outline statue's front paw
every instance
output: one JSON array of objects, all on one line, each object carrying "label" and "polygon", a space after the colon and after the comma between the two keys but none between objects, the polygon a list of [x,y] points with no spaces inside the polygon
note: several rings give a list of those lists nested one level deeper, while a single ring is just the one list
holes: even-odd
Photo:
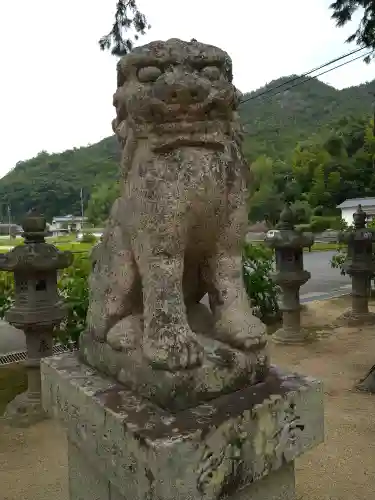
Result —
[{"label": "statue's front paw", "polygon": [[218,339],[238,349],[246,351],[257,350],[264,348],[267,342],[266,335],[266,327],[261,321],[250,313],[233,310],[228,309],[220,315],[220,317],[215,324],[215,333]]},{"label": "statue's front paw", "polygon": [[143,348],[144,354],[154,368],[171,371],[187,370],[201,365],[203,357],[203,348],[198,342],[194,333],[187,326],[171,325],[158,332],[146,332]]}]

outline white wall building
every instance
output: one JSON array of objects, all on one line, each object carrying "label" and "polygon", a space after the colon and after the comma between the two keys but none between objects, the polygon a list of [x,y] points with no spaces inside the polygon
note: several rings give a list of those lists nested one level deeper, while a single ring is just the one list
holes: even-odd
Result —
[{"label": "white wall building", "polygon": [[49,226],[49,230],[56,236],[65,232],[70,232],[73,228],[77,231],[81,231],[84,223],[88,220],[86,217],[77,216],[69,215],[59,216],[53,217],[52,222]]},{"label": "white wall building", "polygon": [[363,210],[367,213],[368,220],[372,220],[375,216],[375,197],[368,197],[366,198],[358,198],[348,199],[343,202],[337,206],[341,211],[341,218],[349,225],[353,225],[353,214],[357,209],[358,205],[361,205]]}]

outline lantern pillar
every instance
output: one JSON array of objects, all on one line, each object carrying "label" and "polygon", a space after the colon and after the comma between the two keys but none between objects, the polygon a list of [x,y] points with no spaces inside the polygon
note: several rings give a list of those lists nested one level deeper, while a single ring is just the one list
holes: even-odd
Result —
[{"label": "lantern pillar", "polygon": [[351,297],[352,299],[351,309],[347,311],[339,318],[339,322],[350,324],[370,324],[375,323],[375,315],[369,311],[369,300],[371,288],[371,279],[374,274],[374,264],[372,247],[374,239],[374,233],[366,227],[367,214],[362,209],[361,205],[358,205],[357,211],[353,214],[354,228],[339,234],[339,241],[347,244],[347,256],[343,266],[344,271],[351,277],[352,285]]},{"label": "lantern pillar", "polygon": [[280,216],[280,220],[272,236],[265,238],[266,244],[275,251],[276,263],[276,270],[273,274],[274,281],[280,286],[282,294],[281,301],[281,309],[283,316],[283,326],[273,336],[273,340],[278,343],[289,344],[298,344],[303,343],[308,340],[308,332],[301,328],[301,324],[300,287],[310,279],[311,274],[303,268],[303,247],[311,247],[314,241],[312,233],[302,233],[295,230],[294,221],[294,216],[288,203],[286,205]]},{"label": "lantern pillar", "polygon": [[61,322],[65,316],[65,309],[57,289],[57,271],[69,266],[73,260],[71,252],[61,252],[54,246],[45,242],[46,230],[46,220],[32,209],[23,222],[24,245],[17,246],[6,254],[0,256],[0,269],[14,273],[15,287],[15,302],[13,307],[6,313],[5,318],[10,324],[24,331],[26,338],[27,354],[25,365],[27,370],[28,386],[27,391],[17,396],[7,406],[4,416],[12,424],[24,426],[44,418],[41,402],[40,362],[42,358],[52,356],[53,338],[53,331]]}]

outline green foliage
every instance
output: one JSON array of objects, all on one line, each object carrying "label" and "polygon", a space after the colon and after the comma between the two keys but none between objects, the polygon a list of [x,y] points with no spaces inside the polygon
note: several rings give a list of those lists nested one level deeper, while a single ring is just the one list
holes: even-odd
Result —
[{"label": "green foliage", "polygon": [[263,245],[245,244],[243,254],[243,277],[246,291],[254,308],[254,314],[267,324],[274,322],[280,317],[280,312],[277,299],[279,288],[271,279],[271,273],[273,269],[274,262],[272,250]]},{"label": "green foliage", "polygon": [[286,163],[279,161],[275,161],[271,158],[266,156],[261,156],[250,166],[252,182],[249,188],[249,221],[256,222],[265,220],[273,226],[277,222],[284,203],[284,196],[279,195],[286,192],[286,185],[291,171]]},{"label": "green foliage", "polygon": [[[347,198],[375,195],[375,179],[373,175],[372,160],[375,153],[375,144],[368,118],[372,103],[371,92],[375,92],[375,81],[339,91],[313,78],[307,82],[292,89],[281,91],[278,95],[255,98],[262,91],[266,91],[286,81],[287,77],[272,82],[258,91],[242,96],[251,99],[240,106],[239,111],[245,129],[244,152],[251,167],[254,180],[250,186],[249,219],[253,222],[266,219],[272,224],[276,223],[286,195],[305,202],[313,209],[318,206],[323,207],[319,215],[333,215],[328,212]],[[14,169],[0,180],[0,218],[6,216],[6,206],[10,203],[14,222],[20,222],[26,212],[32,207],[36,207],[50,220],[55,216],[69,213],[77,215],[81,214],[80,191],[82,187],[86,213],[95,224],[104,221],[108,214],[109,206],[117,191],[116,182],[119,177],[119,147],[115,137],[109,137],[94,145],[65,151],[60,154],[39,153],[35,158],[17,163]],[[293,188],[292,177],[295,181]]]},{"label": "green foliage", "polygon": [[[87,252],[80,254],[75,254],[72,266],[60,272],[58,283],[58,288],[67,308],[67,314],[66,318],[55,332],[55,338],[66,344],[71,343],[77,344],[80,335],[85,330],[88,305],[88,279],[91,268],[91,263]],[[278,288],[271,279],[271,273],[273,269],[273,256],[272,251],[263,245],[245,245],[243,256],[243,275],[246,291],[254,308],[254,313],[267,324],[279,319],[280,313],[277,300]],[[12,273],[0,272],[0,317],[4,318],[6,311],[14,304],[14,282]]]},{"label": "green foliage", "polygon": [[340,217],[324,216],[312,216],[310,224],[311,231],[315,233],[319,233],[329,229],[334,230],[339,230],[343,229],[343,225],[344,223]]},{"label": "green foliage", "polygon": [[354,14],[360,9],[362,12],[362,18],[355,32],[348,37],[346,41],[350,43],[354,42],[358,45],[370,49],[371,54],[364,58],[364,60],[369,63],[374,54],[375,46],[375,4],[374,0],[335,0],[330,6],[330,8],[333,12],[331,17],[335,20],[338,27],[343,27],[349,22],[351,22]]},{"label": "green foliage", "polygon": [[347,248],[343,246],[341,246],[337,248],[336,254],[332,257],[331,262],[331,267],[334,268],[339,269],[341,275],[345,275],[346,274],[343,268],[343,265],[345,261],[347,254]]},{"label": "green foliage", "polygon": [[99,40],[99,45],[102,51],[111,49],[111,54],[118,56],[123,56],[132,50],[133,46],[133,42],[132,38],[126,36],[130,30],[133,30],[133,39],[138,40],[139,35],[144,35],[146,31],[150,27],[147,23],[146,17],[138,8],[136,0],[117,0],[116,3],[115,19],[110,32]]},{"label": "green foliage", "polygon": [[[90,261],[87,253],[80,255],[75,255],[73,265],[62,271],[59,276],[58,287],[61,295],[64,299],[67,307],[67,316],[65,320],[55,332],[56,338],[65,343],[72,342],[76,343],[80,335],[85,328],[86,317],[88,305],[88,278],[90,270]],[[14,285],[13,274],[8,272],[0,271],[0,317],[4,318],[6,311],[14,304]]]},{"label": "green foliage", "polygon": [[0,213],[5,213],[6,207],[9,203],[12,210],[12,217],[19,223],[30,208],[35,207],[51,221],[53,216],[69,214],[81,215],[80,189],[83,189],[84,206],[86,206],[91,192],[99,185],[116,181],[119,167],[119,150],[117,141],[114,137],[110,137],[92,146],[72,149],[59,154],[39,153],[35,158],[17,163],[14,169],[0,180]]},{"label": "green foliage", "polygon": [[91,233],[85,233],[82,235],[81,244],[92,244],[96,242],[97,238]]},{"label": "green foliage", "polygon": [[59,289],[67,307],[67,316],[56,333],[58,338],[63,342],[72,341],[77,344],[80,334],[84,331],[86,324],[86,318],[88,307],[88,279],[91,268],[91,263],[87,254],[82,256],[75,255],[73,265],[61,272],[58,283]]},{"label": "green foliage", "polygon": [[13,274],[8,272],[0,271],[0,318],[4,318],[6,311],[13,305],[14,301],[14,283]]},{"label": "green foliage", "polygon": [[91,195],[87,206],[86,215],[90,223],[94,225],[100,225],[104,223],[108,216],[111,207],[114,202],[120,195],[120,186],[118,182],[109,182],[102,184],[94,189]]},{"label": "green foliage", "polygon": [[352,122],[352,117],[368,116],[371,112],[372,100],[371,92],[375,92],[375,80],[369,83],[341,90],[336,89],[315,78],[311,78],[305,83],[288,90],[288,84],[278,89],[279,93],[271,92],[257,98],[260,93],[267,92],[297,76],[297,74],[280,78],[253,92],[244,95],[243,100],[250,99],[239,107],[240,115],[245,125],[244,152],[250,162],[254,162],[259,156],[263,155],[289,163],[297,143],[308,141],[312,142],[320,137],[329,135],[332,128],[332,123],[338,122],[342,119]]},{"label": "green foliage", "polygon": [[295,224],[308,224],[311,218],[312,213],[312,209],[308,202],[304,200],[296,200],[291,206],[291,211],[292,209],[295,219]]}]

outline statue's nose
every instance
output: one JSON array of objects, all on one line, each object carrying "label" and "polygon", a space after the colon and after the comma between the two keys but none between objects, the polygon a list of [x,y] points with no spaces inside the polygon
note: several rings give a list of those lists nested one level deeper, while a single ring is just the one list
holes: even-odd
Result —
[{"label": "statue's nose", "polygon": [[155,88],[155,97],[163,101],[167,104],[176,104],[187,105],[202,102],[206,99],[209,93],[209,90],[194,82],[185,83],[187,84],[181,83],[160,85]]}]

